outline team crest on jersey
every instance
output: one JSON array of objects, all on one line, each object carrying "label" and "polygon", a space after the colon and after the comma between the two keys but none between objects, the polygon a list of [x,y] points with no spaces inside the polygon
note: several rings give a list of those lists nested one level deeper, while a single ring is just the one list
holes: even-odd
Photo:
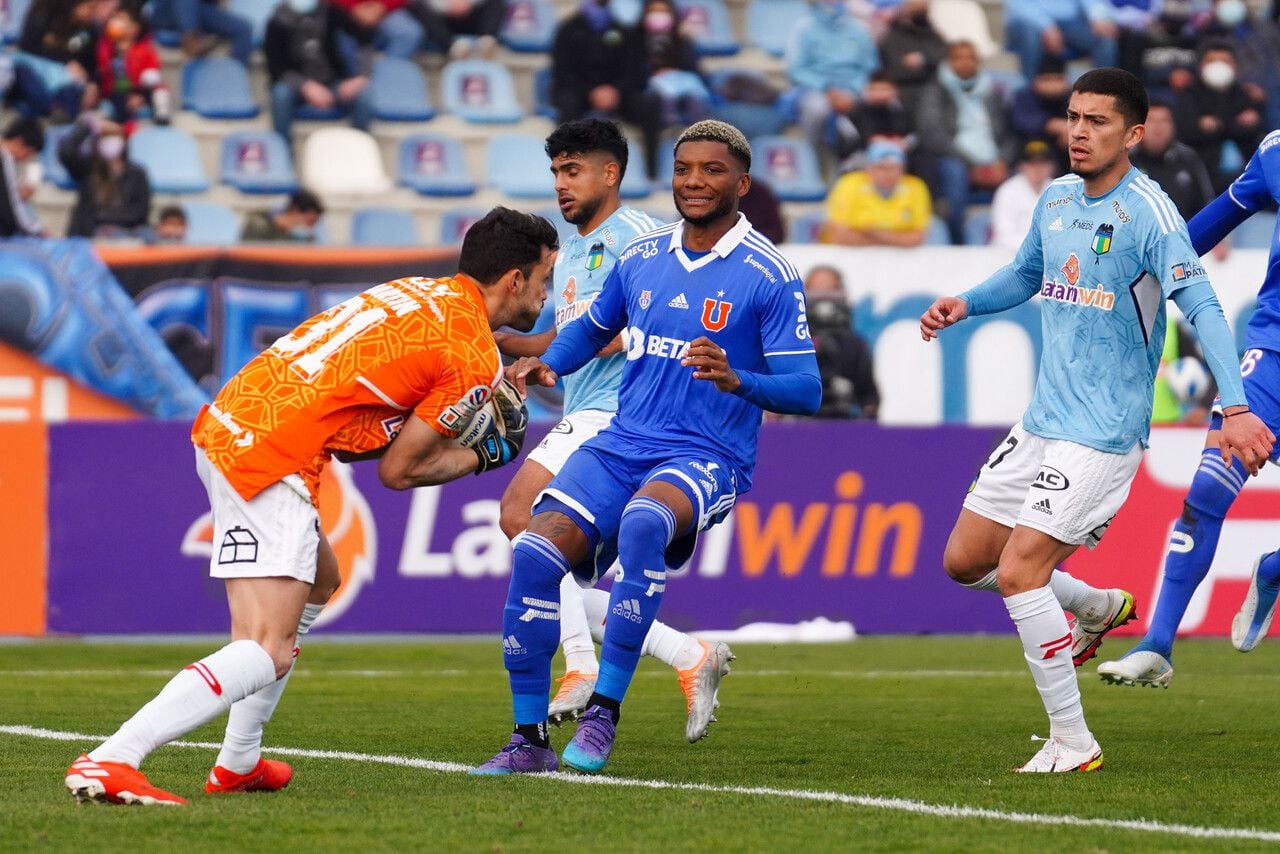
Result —
[{"label": "team crest on jersey", "polygon": [[604,247],[602,243],[595,243],[590,248],[586,263],[586,267],[588,271],[593,271],[600,268],[602,264]]},{"label": "team crest on jersey", "polygon": [[1062,267],[1060,268],[1070,285],[1074,286],[1078,283],[1080,276],[1080,268],[1079,261],[1075,253],[1071,253]]},{"label": "team crest on jersey", "polygon": [[642,290],[638,299],[639,305],[641,309],[646,309],[650,306],[652,299],[652,294],[651,290]]},{"label": "team crest on jersey", "polygon": [[[730,312],[732,308],[732,303],[727,301],[705,298],[701,318],[702,325],[709,331],[716,332],[723,330],[727,324]],[[724,292],[720,291],[718,295],[722,296]]]},{"label": "team crest on jersey", "polygon": [[1114,230],[1114,226],[1109,223],[1102,223],[1096,230],[1091,248],[1095,255],[1100,256],[1110,251]]},{"label": "team crest on jersey", "polygon": [[563,289],[561,295],[565,303],[570,305],[574,303],[576,298],[576,278],[573,276],[569,276]]}]

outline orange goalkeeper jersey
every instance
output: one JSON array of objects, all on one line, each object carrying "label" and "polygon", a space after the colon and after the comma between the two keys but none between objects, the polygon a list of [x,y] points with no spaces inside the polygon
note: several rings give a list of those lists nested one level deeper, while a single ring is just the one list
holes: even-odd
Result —
[{"label": "orange goalkeeper jersey", "polygon": [[477,283],[462,274],[452,279],[406,278],[379,285],[309,319],[252,360],[232,378],[196,418],[191,437],[246,501],[289,474],[300,473],[315,499],[320,471],[333,450],[361,453],[385,446],[397,433],[410,412],[446,436],[454,438],[473,412],[490,398],[501,377],[502,365]]}]

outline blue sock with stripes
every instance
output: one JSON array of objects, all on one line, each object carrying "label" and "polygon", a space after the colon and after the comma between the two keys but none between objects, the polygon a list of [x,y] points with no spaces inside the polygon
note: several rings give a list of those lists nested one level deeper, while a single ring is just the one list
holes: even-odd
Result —
[{"label": "blue sock with stripes", "polygon": [[513,569],[504,613],[503,630],[504,663],[509,675],[516,726],[542,723],[547,719],[551,681],[551,664],[560,637],[559,590],[561,581],[570,568],[567,559],[548,538],[526,531],[515,538],[513,545]]},{"label": "blue sock with stripes", "polygon": [[1176,524],[1169,543],[1162,585],[1152,622],[1146,636],[1136,649],[1154,651],[1170,658],[1177,630],[1196,589],[1206,576],[1212,563],[1225,516],[1247,477],[1247,470],[1239,459],[1233,458],[1230,466],[1224,464],[1217,448],[1207,448],[1203,453],[1185,502],[1183,512]]},{"label": "blue sock with stripes", "polygon": [[645,496],[639,496],[630,500],[622,513],[618,536],[618,547],[622,570],[611,591],[596,693],[620,703],[624,697],[639,660],[645,638],[658,612],[666,582],[665,550],[675,536],[676,520],[673,511],[661,502]]}]

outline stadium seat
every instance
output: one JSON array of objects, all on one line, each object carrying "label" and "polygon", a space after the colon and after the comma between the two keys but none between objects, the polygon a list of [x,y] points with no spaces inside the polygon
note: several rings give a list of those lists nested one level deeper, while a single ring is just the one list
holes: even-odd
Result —
[{"label": "stadium seat", "polygon": [[272,131],[249,131],[230,134],[223,139],[221,146],[219,181],[246,193],[289,193],[297,189],[298,183],[289,147],[279,135]]},{"label": "stadium seat", "polygon": [[554,7],[549,0],[508,0],[505,20],[499,35],[502,42],[510,49],[520,52],[547,52],[551,48],[557,21]]},{"label": "stadium seat", "polygon": [[547,65],[535,71],[533,76],[534,98],[534,114],[556,121],[558,116],[558,111],[551,101],[551,90],[553,78],[552,68]]},{"label": "stadium seat", "polygon": [[238,242],[241,229],[240,217],[226,205],[212,202],[192,201],[182,205],[187,217],[187,231],[185,243],[192,245],[213,245],[218,246],[233,245]]},{"label": "stadium seat", "polygon": [[238,119],[255,117],[260,109],[252,94],[250,80],[247,70],[240,62],[225,56],[188,61],[182,68],[182,100],[184,108],[195,111],[202,117],[216,119]]},{"label": "stadium seat", "polygon": [[650,194],[651,188],[649,177],[646,171],[644,150],[642,145],[633,138],[628,138],[628,162],[626,171],[619,189],[619,194],[622,199],[632,199],[645,198]]},{"label": "stadium seat", "polygon": [[787,242],[792,243],[811,244],[820,242],[823,225],[825,221],[825,212],[821,210],[816,210],[789,217],[787,233]]},{"label": "stadium seat", "polygon": [[992,35],[990,25],[982,4],[976,0],[931,0],[929,7],[929,21],[938,33],[945,33],[948,42],[967,41],[973,43],[980,57],[986,61],[1001,53],[1001,46]]},{"label": "stadium seat", "polygon": [[[330,195],[367,195],[387,192],[393,185],[385,170],[377,141],[366,132],[344,126],[332,126],[319,129],[306,138],[300,160],[302,177],[306,186],[322,197]],[[341,164],[341,168],[335,169],[334,164]]]},{"label": "stadium seat", "polygon": [[153,192],[179,194],[204,192],[209,188],[210,182],[201,164],[198,147],[194,138],[184,132],[172,127],[160,126],[144,126],[129,139],[128,155],[130,160],[144,168],[148,175]]},{"label": "stadium seat", "polygon": [[0,45],[15,42],[19,39],[23,23],[32,0],[0,0]]},{"label": "stadium seat", "polygon": [[992,220],[990,208],[978,208],[968,211],[965,222],[965,245],[974,246],[985,246],[990,244],[992,233]]},{"label": "stadium seat", "polygon": [[523,199],[541,199],[555,196],[554,183],[547,164],[543,139],[527,134],[505,134],[492,136],[489,140],[486,161],[486,184],[514,198]]},{"label": "stadium seat", "polygon": [[923,244],[929,246],[945,246],[950,245],[949,231],[945,222],[942,218],[935,214],[931,216],[929,224],[927,228]]},{"label": "stadium seat", "polygon": [[381,207],[357,209],[353,214],[351,228],[351,241],[354,245],[367,246],[418,246],[421,242],[417,235],[417,226],[412,213],[401,209]]},{"label": "stadium seat", "polygon": [[441,222],[440,244],[448,246],[455,246],[460,245],[466,232],[473,224],[482,218],[488,211],[478,208],[453,208],[442,215]]},{"label": "stadium seat", "polygon": [[681,14],[681,27],[690,37],[699,53],[706,56],[722,56],[736,54],[741,48],[734,37],[728,9],[723,0],[678,0],[677,5]]},{"label": "stadium seat", "polygon": [[828,188],[822,179],[816,155],[810,145],[803,140],[778,136],[765,136],[752,141],[753,156],[752,161],[753,170],[767,181],[781,201],[819,201],[825,198]]},{"label": "stadium seat", "polygon": [[809,5],[803,0],[755,0],[747,5],[746,13],[747,39],[751,45],[774,57],[783,57],[795,22],[805,15]]},{"label": "stadium seat", "polygon": [[228,0],[226,8],[230,11],[249,19],[253,25],[255,45],[262,45],[266,24],[279,4],[276,0]]},{"label": "stadium seat", "polygon": [[524,116],[517,101],[513,79],[506,67],[498,63],[482,60],[469,59],[450,62],[444,67],[441,81],[443,106],[447,112],[472,123],[515,123]]},{"label": "stadium seat", "polygon": [[426,80],[422,70],[416,63],[406,59],[384,56],[374,62],[370,84],[373,117],[386,121],[428,121],[436,115],[428,95]]},{"label": "stadium seat", "polygon": [[411,188],[423,195],[451,197],[472,195],[476,190],[476,185],[469,175],[466,160],[460,143],[452,137],[436,134],[420,134],[407,137],[399,145],[397,179],[400,184]]},{"label": "stadium seat", "polygon": [[562,245],[568,240],[577,235],[576,226],[566,221],[557,204],[537,209],[533,213],[544,218],[555,227]]},{"label": "stadium seat", "polygon": [[1275,212],[1262,211],[1256,213],[1236,228],[1232,235],[1232,245],[1238,248],[1246,248],[1267,249],[1271,248],[1276,238],[1277,216]]},{"label": "stadium seat", "polygon": [[52,125],[46,128],[45,137],[45,143],[40,158],[44,173],[44,180],[48,181],[61,189],[76,189],[76,183],[68,173],[58,156],[58,147],[62,139],[73,129],[74,125],[70,124]]},{"label": "stadium seat", "polygon": [[[765,92],[773,88],[763,72],[752,68],[736,67],[716,70],[708,75],[710,87],[716,95],[710,108],[710,116],[737,126],[749,139],[783,133],[789,118],[777,103],[763,103],[735,100],[725,93],[742,88],[743,78],[753,79],[760,92]],[[761,0],[767,4],[776,0]]]}]

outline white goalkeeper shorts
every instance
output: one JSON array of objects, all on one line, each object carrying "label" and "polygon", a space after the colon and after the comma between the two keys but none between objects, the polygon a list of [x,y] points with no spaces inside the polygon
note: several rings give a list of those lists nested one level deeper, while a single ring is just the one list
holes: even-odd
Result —
[{"label": "white goalkeeper shorts", "polygon": [[290,577],[311,585],[315,582],[320,531],[318,513],[301,478],[291,475],[269,486],[246,502],[200,448],[196,448],[196,468],[208,493],[212,514],[213,531],[210,576],[223,579],[268,577]]},{"label": "white goalkeeper shorts", "polygon": [[1034,528],[1066,544],[1095,548],[1127,497],[1143,455],[1140,443],[1125,454],[1109,453],[1066,440],[1048,439],[1028,432],[1018,423],[995,449],[978,474],[963,504],[970,510],[1009,528],[1019,525]]},{"label": "white goalkeeper shorts", "polygon": [[571,454],[586,441],[592,438],[607,426],[613,420],[615,412],[588,409],[575,412],[563,418],[528,456],[528,460],[537,463],[549,471],[553,476],[559,473]]}]

